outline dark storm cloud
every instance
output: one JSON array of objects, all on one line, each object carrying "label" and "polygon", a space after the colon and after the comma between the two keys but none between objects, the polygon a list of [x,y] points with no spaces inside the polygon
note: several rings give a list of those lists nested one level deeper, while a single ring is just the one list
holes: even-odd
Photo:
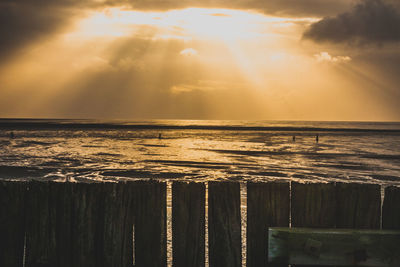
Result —
[{"label": "dark storm cloud", "polygon": [[63,24],[70,15],[65,8],[72,4],[65,1],[52,3],[48,1],[41,0],[37,1],[3,1],[0,2],[0,59],[4,60],[6,56],[11,56],[15,52],[25,45],[33,42],[40,38],[45,36],[57,29]]},{"label": "dark storm cloud", "polygon": [[139,10],[165,10],[192,7],[206,7],[233,8],[257,10],[269,14],[279,14],[295,16],[304,16],[308,15],[319,16],[333,14],[330,12],[339,12],[348,7],[348,0],[274,0],[270,1],[258,0],[249,1],[241,0],[235,0],[231,1],[223,0],[148,0],[75,0],[0,0],[0,58],[2,62],[26,46],[51,36],[73,20],[74,16],[85,10],[91,8],[122,5]]},{"label": "dark storm cloud", "polygon": [[327,17],[311,25],[309,29],[304,33],[304,37],[319,42],[345,43],[352,44],[382,44],[390,42],[400,42],[400,10],[391,4],[386,3],[381,0],[365,0],[355,6],[351,11],[340,14],[334,17]]}]

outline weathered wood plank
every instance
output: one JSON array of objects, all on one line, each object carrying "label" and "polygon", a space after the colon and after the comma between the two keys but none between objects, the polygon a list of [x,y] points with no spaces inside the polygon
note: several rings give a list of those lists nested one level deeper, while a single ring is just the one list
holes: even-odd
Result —
[{"label": "weathered wood plank", "polygon": [[205,183],[183,182],[175,181],[172,186],[172,234],[173,256],[173,267],[186,267],[188,266],[199,267],[205,266]]},{"label": "weathered wood plank", "polygon": [[73,184],[69,183],[41,182],[30,182],[27,197],[26,242],[26,266],[55,266],[64,267],[71,266],[75,255],[72,250],[73,244],[72,230],[74,226],[72,222],[73,190]]},{"label": "weathered wood plank", "polygon": [[134,221],[135,231],[135,266],[141,267],[154,266],[161,267],[167,265],[166,254],[166,185],[167,184],[155,181],[139,181],[135,186],[134,206],[135,217]]},{"label": "weathered wood plank", "polygon": [[382,217],[382,228],[385,229],[393,229],[400,230],[400,188],[398,187],[388,187],[386,188],[385,189],[385,196],[383,206]]},{"label": "weathered wood plank", "polygon": [[240,201],[240,184],[233,182],[208,182],[208,201],[209,245],[209,267],[237,267],[241,266],[242,257],[241,252],[241,224]]},{"label": "weathered wood plank", "polygon": [[101,236],[100,249],[100,259],[101,266],[116,266],[127,267],[133,265],[133,241],[132,237],[133,225],[132,198],[134,195],[133,189],[134,183],[103,183],[104,196],[102,199],[102,217],[99,223],[101,228],[100,232]]},{"label": "weathered wood plank", "polygon": [[85,184],[34,182],[30,184],[28,195],[27,240],[26,266],[98,266],[132,266],[132,232],[133,218],[131,214],[131,199],[133,195],[129,190],[129,186],[125,184],[107,183]]},{"label": "weathered wood plank", "polygon": [[22,182],[1,181],[0,184],[0,255],[0,266],[21,267],[23,262],[24,240],[25,200],[26,184]]},{"label": "weathered wood plank", "polygon": [[371,184],[357,184],[337,183],[336,186],[337,201],[336,218],[336,227],[341,228],[375,229],[380,229],[381,201],[380,186]]},{"label": "weathered wood plank", "polygon": [[291,211],[292,227],[308,227],[329,228],[335,226],[335,218],[336,202],[335,185],[332,183],[327,184],[317,183],[312,183],[304,184],[292,182],[292,194]]},{"label": "weathered wood plank", "polygon": [[273,262],[281,262],[291,264],[299,264],[333,266],[373,266],[378,267],[400,266],[400,231],[362,230],[315,229],[309,228],[270,228],[269,234],[270,260]]},{"label": "weathered wood plank", "polygon": [[268,263],[268,227],[283,226],[281,227],[289,226],[290,200],[290,192],[289,183],[283,183],[271,182],[267,183],[251,182],[247,182],[247,250],[246,263],[248,267],[269,266],[287,266],[287,264],[279,265]]},{"label": "weathered wood plank", "polygon": [[49,193],[50,192],[49,203],[52,210],[51,213],[55,214],[53,224],[51,227],[55,227],[55,240],[56,262],[56,266],[63,267],[67,267],[72,266],[73,253],[72,250],[72,227],[73,229],[72,220],[73,192],[73,184],[69,183],[50,183]]},{"label": "weathered wood plank", "polygon": [[332,183],[327,184],[317,183],[302,184],[300,183],[292,182],[292,203],[291,205],[292,227],[308,227],[329,228],[335,226],[335,212],[336,208],[335,185]]},{"label": "weathered wood plank", "polygon": [[73,185],[73,199],[71,215],[72,219],[71,240],[72,238],[72,266],[89,267],[101,266],[100,258],[101,237],[100,231],[102,230],[100,222],[102,214],[102,208],[100,204],[100,201],[102,197],[102,185],[95,183],[78,183]]},{"label": "weathered wood plank", "polygon": [[38,267],[53,266],[57,266],[56,241],[56,211],[53,204],[54,204],[50,198],[50,182],[37,182],[33,181],[29,183],[29,187],[27,195],[27,205],[26,228],[26,266],[29,267],[33,266]]}]

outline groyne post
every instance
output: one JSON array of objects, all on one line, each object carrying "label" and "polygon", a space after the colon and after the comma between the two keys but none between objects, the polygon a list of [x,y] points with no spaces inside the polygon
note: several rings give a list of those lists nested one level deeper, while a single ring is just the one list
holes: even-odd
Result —
[{"label": "groyne post", "polygon": [[173,267],[185,267],[187,266],[200,267],[205,267],[205,184],[203,183],[174,181],[172,187],[172,236],[173,258]]}]

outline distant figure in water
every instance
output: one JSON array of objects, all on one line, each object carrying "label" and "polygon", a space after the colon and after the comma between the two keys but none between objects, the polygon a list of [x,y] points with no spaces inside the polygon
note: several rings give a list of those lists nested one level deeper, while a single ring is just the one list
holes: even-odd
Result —
[{"label": "distant figure in water", "polygon": [[160,133],[159,132],[158,139],[162,139],[162,134]]},{"label": "distant figure in water", "polygon": [[319,136],[320,135],[316,134],[316,143],[320,142],[319,141]]},{"label": "distant figure in water", "polygon": [[10,137],[11,139],[15,138],[14,132],[10,132]]},{"label": "distant figure in water", "polygon": [[294,143],[296,140],[296,136],[293,136],[292,139]]}]

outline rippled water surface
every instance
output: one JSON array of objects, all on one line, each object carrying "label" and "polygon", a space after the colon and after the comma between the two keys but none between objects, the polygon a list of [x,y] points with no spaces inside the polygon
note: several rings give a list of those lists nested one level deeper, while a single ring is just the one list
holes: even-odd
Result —
[{"label": "rippled water surface", "polygon": [[[386,184],[400,184],[400,123],[343,123],[321,122],[271,122],[223,121],[164,121],[118,122],[107,123],[79,121],[21,120],[0,120],[0,178],[13,179],[34,179],[83,181],[88,180],[107,180],[152,178],[161,179],[230,180],[277,180],[350,181]],[[320,142],[315,142],[318,133]],[[9,137],[13,131],[15,138]]]}]

